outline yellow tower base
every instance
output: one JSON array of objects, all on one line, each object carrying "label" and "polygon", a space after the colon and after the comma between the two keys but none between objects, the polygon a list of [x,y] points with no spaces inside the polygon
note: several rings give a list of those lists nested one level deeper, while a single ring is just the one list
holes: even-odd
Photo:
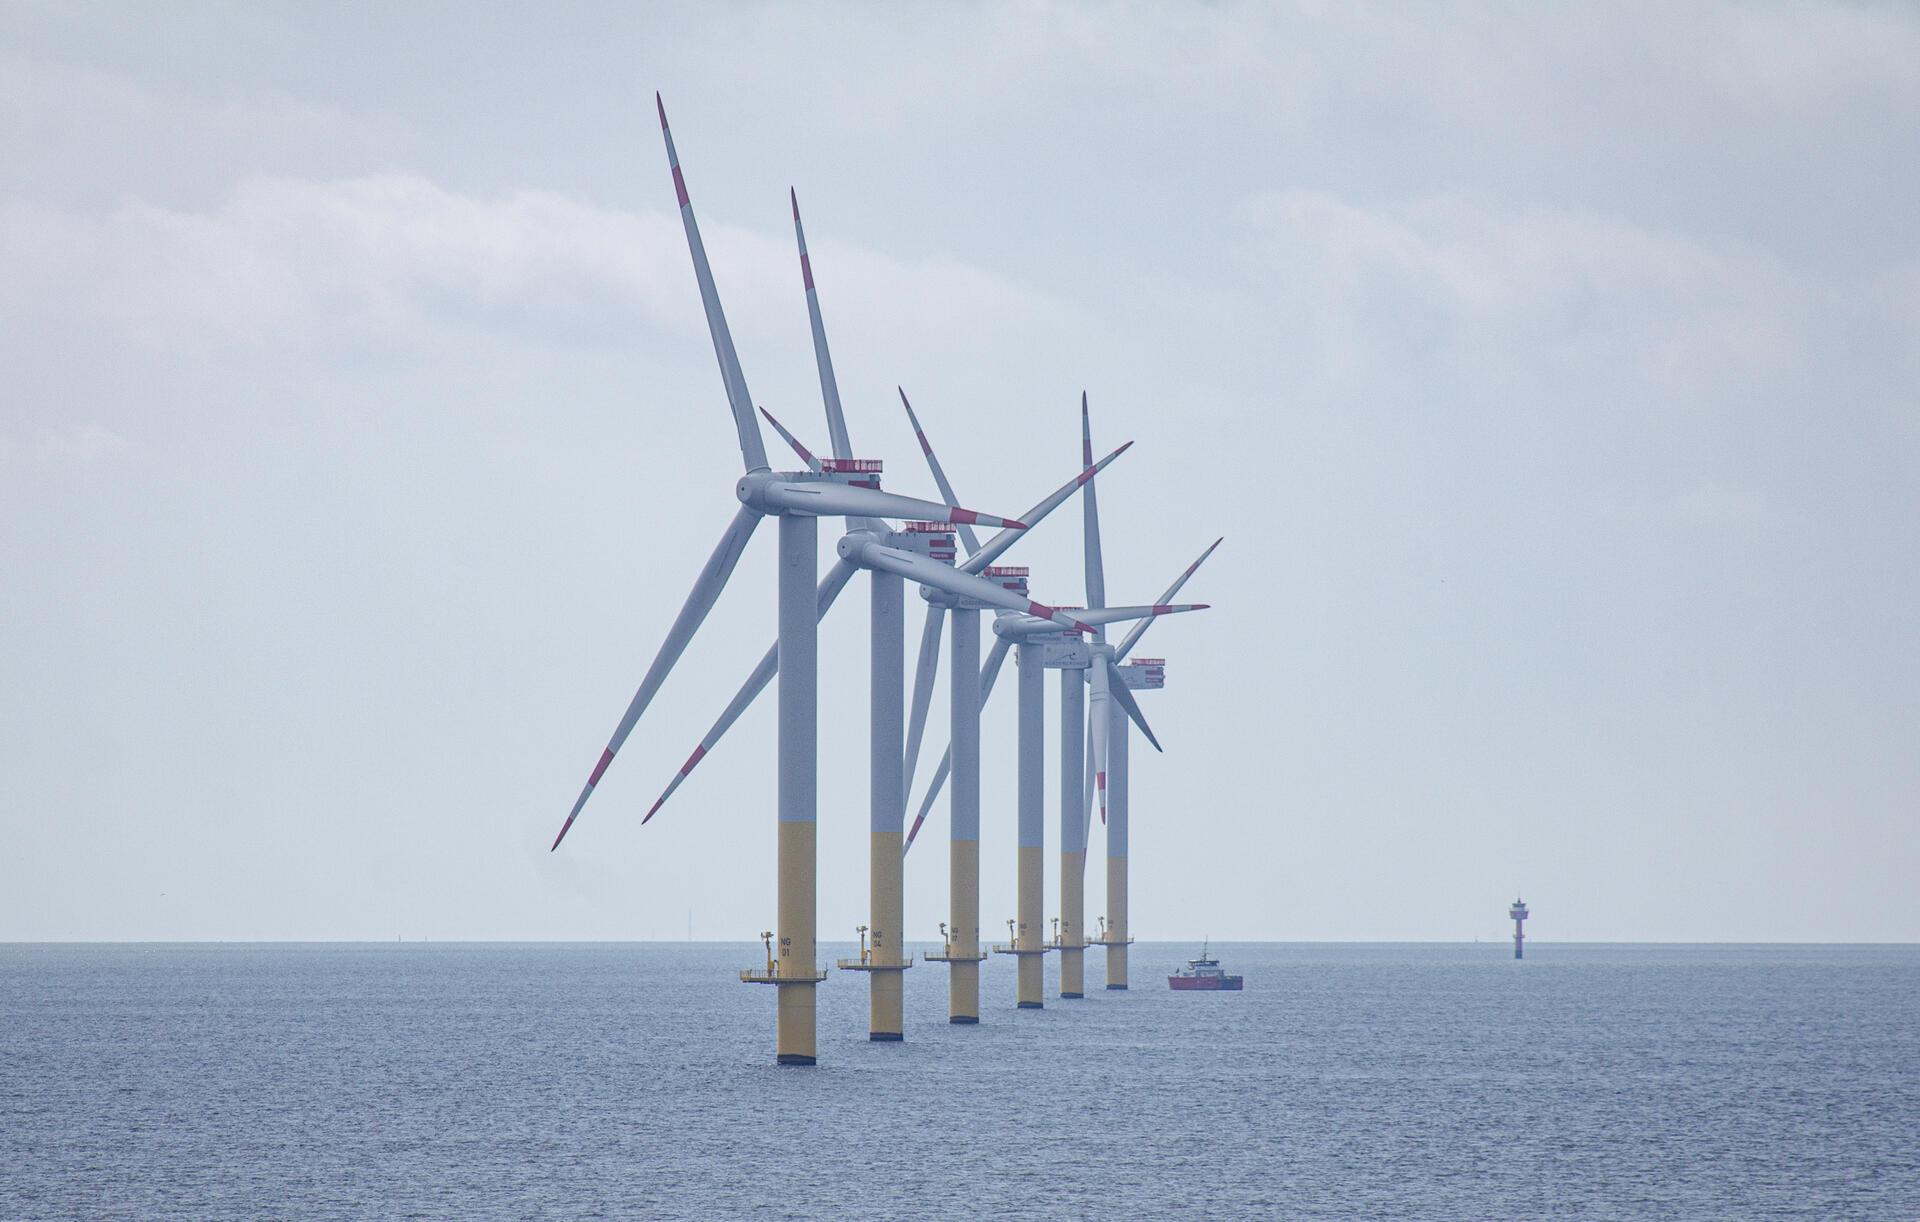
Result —
[{"label": "yellow tower base", "polygon": [[1102,935],[1089,941],[1107,948],[1106,965],[1106,989],[1119,991],[1128,989],[1128,947],[1133,940],[1128,931],[1127,857],[1109,857],[1107,863],[1107,892],[1108,914]]},{"label": "yellow tower base", "polygon": [[912,956],[902,956],[903,895],[902,834],[896,831],[870,833],[870,877],[871,941],[864,946],[859,960],[837,960],[839,970],[870,972],[870,1010],[869,1039],[876,1042],[898,1042],[903,1039],[904,1021],[903,980],[900,973],[914,965]]},{"label": "yellow tower base", "polygon": [[922,957],[929,962],[947,962],[950,968],[949,1021],[956,1024],[977,1024],[979,1020],[979,965],[987,956],[980,950],[978,885],[979,871],[979,846],[977,840],[952,840],[950,844],[950,916],[946,943],[941,954],[928,954]]},{"label": "yellow tower base", "polygon": [[1043,956],[1053,949],[1041,936],[1043,849],[1037,846],[1022,846],[1017,851],[1018,916],[1014,923],[1014,938],[1011,943],[993,946],[993,953],[1018,956],[1017,1007],[1025,1009],[1044,1008],[1044,973]]},{"label": "yellow tower base", "polygon": [[1083,925],[1084,903],[1084,852],[1063,852],[1060,856],[1061,872],[1061,916],[1054,947],[1061,952],[1060,969],[1060,996],[1064,999],[1084,998],[1084,948],[1086,944]]},{"label": "yellow tower base", "polygon": [[777,859],[779,948],[776,955],[770,950],[766,968],[741,970],[740,981],[778,986],[776,1017],[776,1061],[784,1065],[814,1065],[816,1058],[815,986],[827,977],[815,962],[815,897],[816,827],[812,821],[781,821],[778,825]]}]

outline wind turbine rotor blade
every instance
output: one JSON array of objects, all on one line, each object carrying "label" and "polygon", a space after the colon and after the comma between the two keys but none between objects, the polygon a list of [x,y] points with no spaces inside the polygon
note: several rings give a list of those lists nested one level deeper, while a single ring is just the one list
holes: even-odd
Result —
[{"label": "wind turbine rotor blade", "polygon": [[743,460],[747,471],[766,469],[768,464],[762,438],[753,415],[753,407],[715,284],[660,96],[656,92],[656,103],[682,219],[710,332],[735,424]]},{"label": "wind turbine rotor blade", "polygon": [[902,803],[910,797],[914,773],[930,707],[934,680],[937,673],[945,608],[937,603],[929,603],[916,668],[907,740],[902,770],[903,786]]},{"label": "wind turbine rotor blade", "polygon": [[1110,659],[1107,664],[1110,672],[1110,691],[1113,698],[1125,712],[1129,718],[1141,731],[1156,751],[1164,751],[1146,721],[1131,691],[1126,685],[1115,664]]},{"label": "wind turbine rotor blade", "polygon": [[1091,738],[1091,750],[1089,754],[1093,769],[1092,788],[1095,794],[1102,824],[1106,823],[1107,797],[1108,744],[1110,725],[1110,678],[1108,669],[1097,656],[1088,671],[1091,690],[1087,712]]},{"label": "wind turbine rotor blade", "polygon": [[[938,489],[949,505],[958,505],[958,500],[948,479],[903,389],[897,386],[897,391],[909,418]],[[961,540],[969,557],[980,550],[980,542],[970,526],[961,525],[959,529]]]},{"label": "wind turbine rotor blade", "polygon": [[830,440],[835,458],[848,459],[853,457],[823,322],[795,191],[790,186],[790,201],[819,377],[828,423]]},{"label": "wind turbine rotor blade", "polygon": [[1089,720],[1084,748],[1083,795],[1083,822],[1081,844],[1086,844],[1090,835],[1095,798],[1095,784],[1096,764],[1094,751],[1092,722]]},{"label": "wind turbine rotor blade", "polygon": [[[1201,565],[1223,541],[1225,537],[1219,537],[1162,593],[1157,603],[1167,603],[1180,591]],[[1129,632],[1115,652],[1115,657],[1123,659],[1127,657],[1153,621],[1149,619],[1138,624]]]},{"label": "wind turbine rotor blade", "polygon": [[1026,525],[1018,521],[869,488],[819,481],[776,482],[767,486],[766,496],[782,509],[819,516],[888,517],[950,523],[979,523],[1024,531]]},{"label": "wind turbine rotor blade", "polygon": [[[951,772],[952,747],[950,742],[942,757],[903,845],[902,856],[906,855]],[[982,667],[980,685],[980,708],[984,708],[1010,647],[1010,642],[1004,639],[997,639]]]},{"label": "wind turbine rotor blade", "polygon": [[822,472],[822,467],[817,457],[788,430],[769,412],[762,405],[758,411],[806,464],[809,470],[817,474]]},{"label": "wind turbine rotor blade", "polygon": [[[773,679],[778,669],[778,642],[767,649],[755,669],[642,819],[643,826],[652,818]],[[819,583],[816,594],[816,621],[822,620],[857,570],[850,562],[839,560]]]},{"label": "wind turbine rotor blade", "polygon": [[[1087,480],[1083,494],[1083,546],[1088,610],[1097,610],[1106,606],[1103,561],[1096,493],[1093,480]],[[1083,464],[1091,466],[1092,454],[1087,396],[1083,390],[1082,402]],[[1098,633],[1095,639],[1104,640],[1104,633]]]},{"label": "wind turbine rotor blade", "polygon": [[[1097,463],[1086,467],[1073,479],[1064,484],[1028,511],[1020,520],[1030,528],[1042,520],[1097,474],[1130,448],[1133,443],[1128,441]],[[1018,532],[1004,530],[994,536],[981,548],[959,566],[969,572],[979,572],[992,563],[1021,537]]]},{"label": "wind turbine rotor blade", "polygon": [[559,846],[601,778],[666,677],[717,600],[762,515],[742,505],[710,555],[618,726],[590,775],[549,851]]},{"label": "wind turbine rotor blade", "polygon": [[940,789],[949,775],[951,766],[951,747],[950,745],[935,772],[933,781],[919,808],[914,820],[903,843],[902,852],[903,859],[907,855],[936,800]]},{"label": "wind turbine rotor blade", "polygon": [[1025,598],[988,579],[958,570],[923,556],[870,542],[859,549],[859,562],[867,566],[898,574],[904,578],[955,595],[1053,622],[1061,627],[1080,632],[1092,631],[1090,626],[1055,608]]},{"label": "wind turbine rotor blade", "polygon": [[[1136,606],[1108,608],[1097,611],[1079,610],[1073,613],[1083,622],[1096,625],[1110,624],[1162,615],[1209,609],[1207,604],[1150,606]],[[994,634],[1004,638],[1023,638],[1039,633],[1057,631],[1057,624],[1025,614],[1003,615],[997,616],[993,626]]]},{"label": "wind turbine rotor blade", "polygon": [[1178,614],[1210,609],[1210,604],[1163,604],[1112,607],[1077,612],[1080,618],[1089,623],[1099,625],[1135,620],[1142,620],[1170,614]]}]

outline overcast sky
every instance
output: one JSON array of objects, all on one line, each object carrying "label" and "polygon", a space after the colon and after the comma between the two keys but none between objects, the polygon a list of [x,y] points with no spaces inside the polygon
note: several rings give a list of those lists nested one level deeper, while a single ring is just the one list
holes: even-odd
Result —
[{"label": "overcast sky", "polygon": [[[1228,539],[1186,592],[1214,610],[1155,627],[1144,651],[1169,657],[1168,688],[1142,698],[1167,754],[1134,748],[1132,923],[1141,939],[1498,938],[1517,890],[1540,940],[1920,939],[1920,414],[1919,11],[1879,5],[877,7],[5,4],[0,28],[0,939],[751,938],[773,918],[772,697],[763,699],[646,829],[638,820],[773,635],[773,532],[760,531],[727,593],[558,854],[547,846],[732,508],[738,460],[651,106],[663,92],[754,397],[826,448],[785,192],[798,188],[857,453],[887,459],[890,490],[932,494],[892,388],[911,393],[966,505],[1016,515],[1076,469],[1079,392],[1090,392],[1097,447],[1139,443],[1100,482],[1111,600],[1148,601],[1216,534]],[[849,939],[867,904],[865,583],[822,630],[821,935]],[[1007,683],[984,720],[983,926],[1013,915],[1013,709]],[[1082,602],[1077,501],[1013,551],[1043,600]],[[946,911],[945,803],[907,862],[909,935],[931,939]],[[946,739],[941,694],[922,777]]]}]

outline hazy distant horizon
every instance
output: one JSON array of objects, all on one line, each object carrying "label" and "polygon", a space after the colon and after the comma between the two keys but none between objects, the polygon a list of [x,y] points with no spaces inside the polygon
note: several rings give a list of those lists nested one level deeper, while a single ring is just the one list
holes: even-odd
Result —
[{"label": "hazy distant horizon", "polygon": [[[677,945],[739,946],[748,950],[760,946],[758,939],[624,939],[610,938],[548,939],[376,938],[342,939],[313,938],[309,939],[51,939],[35,941],[0,941],[0,946],[278,946],[449,945],[454,946]],[[1215,945],[1308,946],[1431,946],[1502,945],[1501,938],[1411,939],[1357,939],[1177,938],[1135,939],[1134,947],[1195,947],[1209,941]],[[1525,942],[1530,951],[1537,946],[1595,947],[1623,946],[1646,947],[1920,947],[1920,942],[1895,940],[1837,941],[1706,941],[1698,942],[1619,940],[1576,941],[1536,938],[1530,933]],[[857,947],[857,940],[820,938],[819,947]],[[906,937],[908,946],[940,946],[941,939]],[[823,950],[818,957],[823,963],[832,957]],[[1510,948],[1510,937],[1503,942]]]}]

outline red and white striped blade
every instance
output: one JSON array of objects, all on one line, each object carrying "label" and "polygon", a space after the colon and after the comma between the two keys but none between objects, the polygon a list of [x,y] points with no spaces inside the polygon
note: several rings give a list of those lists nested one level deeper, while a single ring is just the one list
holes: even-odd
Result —
[{"label": "red and white striped blade", "polygon": [[1097,625],[1144,619],[1165,615],[1187,613],[1211,608],[1209,604],[1161,604],[1135,605],[1103,608],[1099,610],[1084,610],[1078,613],[1081,619]]},{"label": "red and white striped blade", "polygon": [[[903,389],[897,386],[897,392],[908,415],[921,449],[940,493],[949,505],[957,505],[958,499]],[[970,525],[959,525],[959,533],[967,554],[971,556],[980,550],[980,543]]]},{"label": "red and white striped blade", "polygon": [[[1200,556],[1185,569],[1161,595],[1157,603],[1167,603],[1180,591],[1197,570],[1223,541],[1225,537],[1220,537],[1207,547]],[[1114,653],[1117,658],[1126,659],[1152,622],[1149,618],[1132,628]]]},{"label": "red and white striped blade", "polygon": [[761,414],[803,461],[812,472],[820,473],[822,468],[818,458],[788,430],[762,405],[759,409]]},{"label": "red and white striped blade", "polygon": [[871,542],[861,548],[858,559],[863,565],[898,574],[904,578],[961,597],[1048,620],[1062,627],[1081,632],[1091,631],[1091,627],[1055,608],[1024,598],[994,581],[955,569],[917,554]]},{"label": "red and white striped blade", "polygon": [[[1027,512],[1020,520],[1030,528],[1042,520],[1132,446],[1131,441],[1122,445],[1099,462],[1085,468],[1073,479],[1062,485]],[[1021,537],[1019,532],[1003,531],[993,537],[960,567],[970,572],[979,572],[992,563]]]},{"label": "red and white striped blade", "polygon": [[742,506],[713,550],[609,742],[601,754],[549,851],[557,849],[606,771],[661,685],[719,596],[762,515]]},{"label": "red and white striped blade", "polygon": [[656,103],[682,219],[710,332],[734,420],[745,469],[751,471],[769,466],[750,397],[724,314],[660,96],[656,92]]},{"label": "red and white striped blade", "polygon": [[834,457],[845,460],[853,457],[815,285],[814,277],[797,201],[797,193],[790,187],[790,202],[818,371]]},{"label": "red and white striped blade", "polygon": [[[766,650],[756,667],[642,819],[643,825],[651,819],[772,681],[778,669],[778,642]],[[854,565],[842,559],[836,561],[819,583],[816,592],[816,622],[821,621],[857,570]]]}]

